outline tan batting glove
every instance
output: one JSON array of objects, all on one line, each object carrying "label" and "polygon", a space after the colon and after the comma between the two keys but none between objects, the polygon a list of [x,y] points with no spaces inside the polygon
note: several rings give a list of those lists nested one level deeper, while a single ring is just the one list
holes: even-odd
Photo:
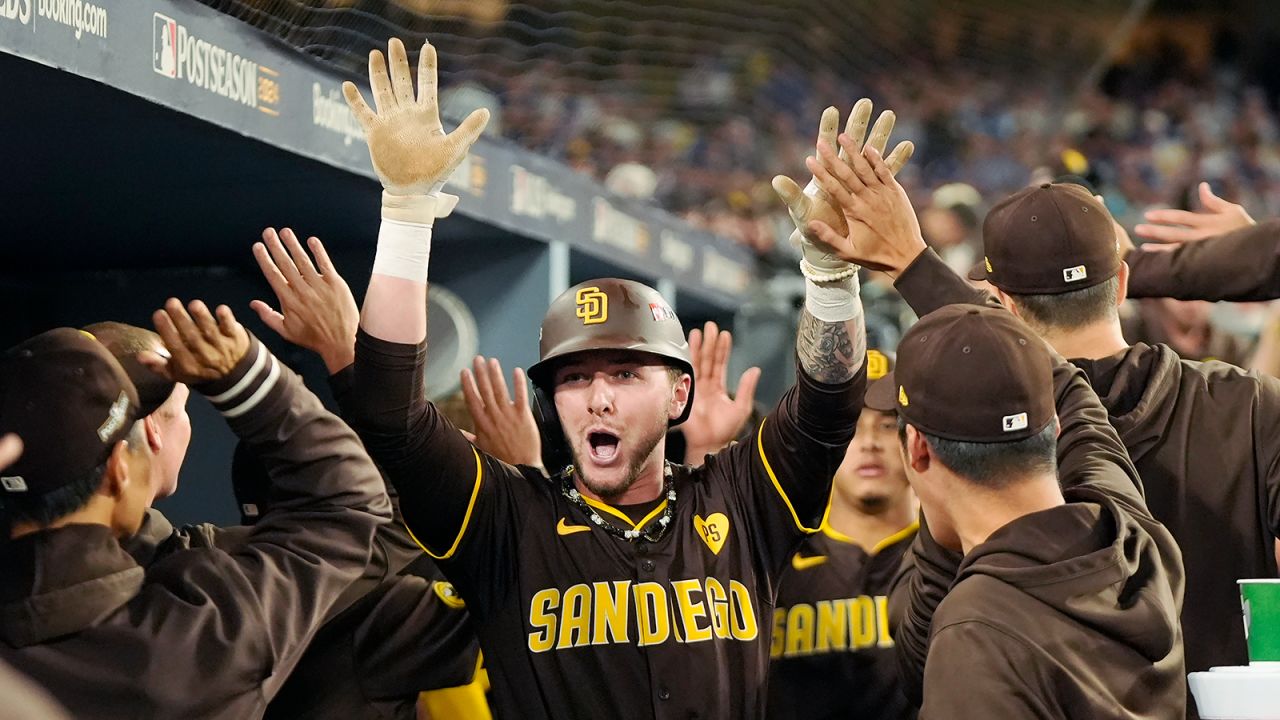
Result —
[{"label": "tan batting glove", "polygon": [[[790,236],[791,243],[802,251],[801,273],[813,282],[832,282],[849,278],[857,273],[859,267],[840,259],[830,246],[820,240],[810,227],[814,221],[822,221],[846,236],[848,228],[843,213],[812,178],[803,190],[790,177],[779,175],[773,178],[772,185],[786,206],[797,229]],[[845,132],[859,149],[869,145],[883,154],[897,117],[892,111],[885,111],[878,117],[864,146],[864,141],[874,104],[864,97],[856,103],[848,117]],[[834,107],[828,107],[821,116],[818,144],[825,142],[845,159],[845,152],[837,142],[840,112]],[[914,144],[905,140],[896,146],[885,161],[895,175],[907,162],[914,151]]]},{"label": "tan batting glove", "polygon": [[489,114],[485,108],[473,111],[454,132],[446,134],[440,120],[437,99],[437,59],[435,48],[425,43],[420,54],[416,100],[405,46],[399,39],[392,38],[389,42],[390,69],[379,50],[370,51],[369,76],[377,112],[370,108],[355,85],[349,81],[342,84],[346,100],[365,132],[373,166],[383,186],[383,217],[390,220],[429,225],[437,218],[447,216],[457,202],[457,197],[440,193],[446,180],[463,159],[488,122]]}]

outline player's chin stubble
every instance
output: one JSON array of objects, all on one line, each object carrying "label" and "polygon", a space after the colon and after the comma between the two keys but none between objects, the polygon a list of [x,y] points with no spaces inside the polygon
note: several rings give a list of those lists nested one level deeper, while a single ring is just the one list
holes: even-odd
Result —
[{"label": "player's chin stubble", "polygon": [[634,485],[646,462],[666,432],[667,427],[665,422],[648,435],[641,437],[635,451],[627,460],[625,473],[621,482],[610,486],[597,482],[588,474],[580,452],[576,447],[573,451],[575,466],[578,470],[578,475],[584,486],[603,501],[611,503],[623,495]]}]

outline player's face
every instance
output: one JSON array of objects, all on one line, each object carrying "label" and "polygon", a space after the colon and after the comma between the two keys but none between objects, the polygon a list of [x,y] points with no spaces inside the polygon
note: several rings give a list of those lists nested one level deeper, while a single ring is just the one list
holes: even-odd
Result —
[{"label": "player's face", "polygon": [[670,420],[678,417],[682,406],[677,400],[678,389],[687,387],[687,380],[674,381],[668,368],[651,355],[624,352],[596,352],[577,355],[558,368],[555,377],[555,402],[558,415],[580,476],[587,489],[604,500],[611,501],[621,497],[646,468],[662,460],[659,450]]},{"label": "player's face", "polygon": [[156,489],[156,498],[168,497],[176,491],[179,474],[189,446],[192,432],[191,423],[186,408],[189,392],[186,385],[179,383],[164,404],[153,413],[160,430],[162,445],[156,456],[156,463],[159,474]]},{"label": "player's face", "polygon": [[855,435],[835,476],[836,491],[845,502],[868,513],[875,514],[903,502],[911,502],[911,492],[905,472],[897,435],[897,419],[895,413],[864,409],[858,421]]}]

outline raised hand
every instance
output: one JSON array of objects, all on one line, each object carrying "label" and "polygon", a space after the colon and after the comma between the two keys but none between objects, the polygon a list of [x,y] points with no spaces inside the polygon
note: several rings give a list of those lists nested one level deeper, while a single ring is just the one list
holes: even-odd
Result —
[{"label": "raised hand", "polygon": [[253,244],[253,254],[263,274],[276,296],[279,312],[263,300],[254,300],[249,305],[267,326],[287,341],[318,353],[332,375],[354,362],[355,339],[359,321],[359,311],[352,293],[344,280],[338,273],[319,238],[310,237],[307,243],[315,258],[314,264],[291,229],[286,228],[278,233],[271,227],[263,231],[263,242]]},{"label": "raised hand", "polygon": [[1256,223],[1242,206],[1228,201],[1214,194],[1207,182],[1202,182],[1197,186],[1202,210],[1195,212],[1172,209],[1160,209],[1147,211],[1144,216],[1148,223],[1138,224],[1134,229],[1136,235],[1160,243],[1179,243],[1192,242],[1219,235]]},{"label": "raised hand", "polygon": [[516,367],[513,373],[514,400],[509,392],[501,365],[496,358],[486,359],[477,355],[473,362],[473,370],[463,369],[461,373],[462,389],[465,402],[475,422],[474,444],[483,451],[509,464],[542,467],[541,437],[528,400],[528,383],[523,369]]},{"label": "raised hand", "polygon": [[807,164],[819,185],[841,209],[846,222],[843,230],[817,219],[811,223],[811,230],[843,260],[886,272],[893,276],[905,269],[926,247],[915,212],[905,191],[895,178],[891,169],[875,148],[870,147],[859,153],[853,138],[842,134],[838,140],[845,153],[839,157],[831,146],[821,142],[818,159],[808,158]]},{"label": "raised hand", "polygon": [[[800,248],[804,257],[802,272],[816,280],[838,280],[857,271],[841,259],[810,229],[815,221],[837,228],[843,235],[847,229],[844,215],[813,177],[803,191],[792,178],[780,175],[773,178],[773,187],[785,204],[797,229],[791,236],[791,241]],[[864,138],[873,108],[871,101],[865,98],[856,103],[847,120],[845,134],[853,139],[854,154],[862,151]],[[883,154],[897,117],[892,111],[884,111],[877,120],[864,146]],[[827,107],[821,118],[817,144],[835,147],[840,113],[833,107]],[[896,146],[886,161],[894,174],[905,165],[914,151],[914,145],[907,140]],[[842,148],[839,155],[843,158],[848,151]]]},{"label": "raised hand", "polygon": [[735,395],[730,396],[726,383],[732,347],[731,332],[719,330],[715,322],[707,322],[704,328],[690,331],[689,342],[696,391],[689,417],[679,426],[686,439],[685,463],[699,466],[707,454],[712,454],[727,445],[736,438],[750,417],[761,370],[758,366],[746,370],[739,379]]},{"label": "raised hand", "polygon": [[371,50],[369,60],[370,83],[377,111],[371,109],[354,83],[344,82],[343,89],[346,99],[365,132],[374,169],[387,192],[396,195],[424,195],[438,191],[452,172],[461,162],[488,122],[489,114],[484,108],[473,111],[455,131],[446,135],[440,120],[437,99],[437,58],[435,49],[429,44],[424,45],[420,54],[416,98],[405,47],[399,39],[393,38],[389,43],[390,68],[379,50]]},{"label": "raised hand", "polygon": [[138,360],[155,372],[175,382],[193,385],[217,380],[229,375],[250,348],[249,335],[226,305],[219,305],[213,314],[202,301],[194,300],[185,308],[177,298],[170,298],[162,309],[153,313],[153,323],[167,350],[168,358],[157,352],[143,352],[138,355]]},{"label": "raised hand", "polygon": [[0,471],[12,464],[20,457],[23,450],[23,444],[21,440],[17,435],[11,433],[0,437]]}]

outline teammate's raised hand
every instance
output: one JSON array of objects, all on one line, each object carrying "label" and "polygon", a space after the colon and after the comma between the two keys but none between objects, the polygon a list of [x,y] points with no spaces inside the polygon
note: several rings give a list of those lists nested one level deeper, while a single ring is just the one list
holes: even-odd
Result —
[{"label": "teammate's raised hand", "polygon": [[895,178],[891,169],[874,147],[859,152],[853,138],[842,134],[837,140],[846,153],[838,157],[833,147],[825,143],[820,144],[818,158],[807,158],[807,165],[820,186],[841,209],[846,222],[843,231],[818,219],[811,223],[811,230],[843,260],[895,275],[903,270],[926,248],[915,212],[905,191]]},{"label": "teammate's raised hand", "polygon": [[0,470],[2,470],[15,462],[21,456],[23,449],[23,444],[20,438],[13,433],[9,433],[0,438]]},{"label": "teammate's raised hand", "polygon": [[263,242],[253,244],[253,254],[264,276],[276,295],[278,311],[262,300],[253,300],[250,306],[265,324],[287,341],[319,354],[331,375],[354,362],[355,339],[359,321],[359,313],[353,294],[334,266],[320,240],[315,237],[308,238],[308,245],[315,258],[314,264],[291,229],[286,228],[278,233],[273,227],[263,230]]},{"label": "teammate's raised hand", "polygon": [[380,50],[371,50],[369,60],[370,83],[377,111],[371,109],[354,83],[344,82],[343,89],[346,99],[365,132],[374,168],[387,192],[397,195],[422,195],[438,191],[452,172],[461,162],[488,122],[489,114],[486,109],[474,110],[453,133],[446,134],[440,120],[437,99],[437,58],[435,49],[429,44],[424,45],[420,54],[416,97],[405,47],[399,39],[392,38],[389,42],[390,67]]},{"label": "teammate's raised hand", "polygon": [[226,305],[220,305],[213,314],[202,301],[192,300],[186,308],[177,298],[170,298],[163,308],[153,314],[154,325],[164,344],[169,357],[153,352],[143,352],[138,354],[138,360],[155,372],[173,381],[193,385],[221,379],[231,373],[250,348],[249,335]]},{"label": "teammate's raised hand", "polygon": [[[842,234],[847,230],[845,216],[818,183],[815,176],[803,190],[793,179],[778,174],[773,180],[773,187],[785,204],[797,229],[790,240],[801,249],[804,259],[801,270],[814,279],[839,279],[853,272],[847,262],[841,259],[810,229],[815,221],[824,223],[839,230]],[[861,153],[873,108],[870,99],[863,98],[856,103],[847,120],[845,135],[853,139],[851,152]],[[885,149],[897,118],[892,111],[881,112],[864,145],[882,154]],[[821,117],[817,146],[828,145],[835,148],[840,114],[835,107],[828,107]],[[914,144],[903,140],[894,148],[887,161],[892,173],[902,169],[914,151]],[[842,148],[839,155],[843,158],[847,151]]]},{"label": "teammate's raised hand", "polygon": [[1228,201],[1214,194],[1207,182],[1201,182],[1198,187],[1201,210],[1195,212],[1172,209],[1160,209],[1147,211],[1144,216],[1148,223],[1138,224],[1134,229],[1136,235],[1160,243],[1181,243],[1197,241],[1223,234],[1256,223],[1242,206]]},{"label": "teammate's raised hand", "polygon": [[473,370],[463,369],[461,375],[463,396],[475,423],[474,444],[483,451],[509,464],[542,467],[541,436],[528,399],[528,383],[523,369],[516,367],[513,373],[514,400],[509,392],[500,362],[495,358],[486,359],[477,355],[473,362]]},{"label": "teammate's raised hand", "polygon": [[686,439],[685,463],[693,465],[701,465],[706,455],[715,453],[736,438],[750,417],[761,370],[757,367],[748,368],[739,378],[736,393],[730,397],[727,386],[728,368],[732,350],[731,332],[719,330],[715,322],[707,322],[703,330],[695,329],[689,332],[689,343],[696,393],[688,419],[679,426]]}]

